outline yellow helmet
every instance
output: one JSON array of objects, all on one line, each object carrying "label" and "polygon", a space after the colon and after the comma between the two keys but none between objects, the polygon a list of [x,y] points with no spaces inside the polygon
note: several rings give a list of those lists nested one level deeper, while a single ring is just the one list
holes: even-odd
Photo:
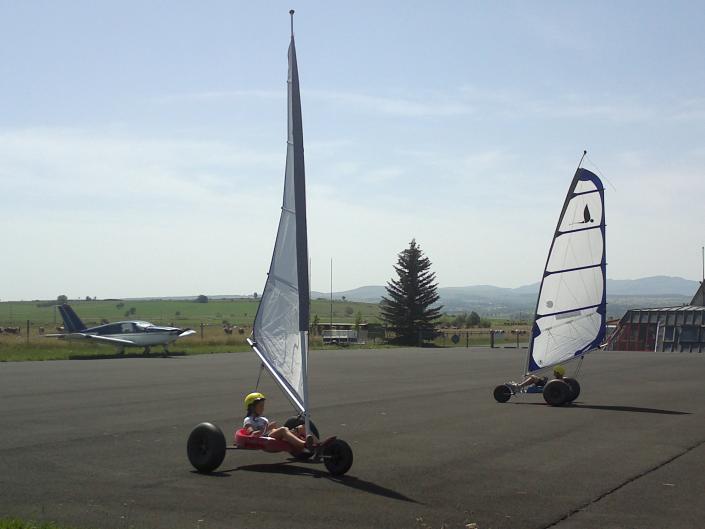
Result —
[{"label": "yellow helmet", "polygon": [[244,400],[245,408],[247,409],[252,405],[259,401],[266,400],[266,398],[264,394],[258,392],[254,392],[247,395]]},{"label": "yellow helmet", "polygon": [[563,376],[565,375],[565,369],[563,366],[559,365],[557,366],[555,366],[553,370],[554,374],[555,374],[562,377]]}]

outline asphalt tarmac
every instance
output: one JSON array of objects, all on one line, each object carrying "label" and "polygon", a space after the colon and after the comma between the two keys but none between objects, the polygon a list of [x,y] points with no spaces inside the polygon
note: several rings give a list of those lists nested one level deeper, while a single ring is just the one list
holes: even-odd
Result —
[{"label": "asphalt tarmac", "polygon": [[[555,409],[544,404],[541,395],[528,395],[500,405],[491,398],[494,385],[521,375],[525,350],[456,348],[313,351],[310,358],[312,416],[323,436],[336,434],[352,445],[356,461],[346,478],[330,478],[322,464],[292,462],[284,455],[250,451],[230,451],[219,473],[204,475],[193,472],[184,453],[187,436],[194,425],[207,419],[220,425],[229,435],[242,420],[242,397],[254,388],[259,369],[254,353],[178,357],[12,363],[0,364],[0,515],[52,521],[78,527],[107,529],[324,528],[462,528],[473,522],[481,529],[500,528],[680,529],[705,527],[705,355],[682,353],[594,353],[586,359],[579,375],[583,390],[576,405]],[[281,421],[291,414],[292,408],[265,373],[260,387],[268,396],[266,415]]]}]

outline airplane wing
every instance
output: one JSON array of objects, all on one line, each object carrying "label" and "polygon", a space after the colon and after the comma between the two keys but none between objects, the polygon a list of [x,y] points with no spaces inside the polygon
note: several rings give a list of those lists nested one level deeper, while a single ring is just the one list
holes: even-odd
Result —
[{"label": "airplane wing", "polygon": [[74,333],[73,335],[80,334],[87,339],[94,340],[107,343],[119,345],[137,345],[134,341],[123,339],[116,338],[105,336],[94,335],[78,333]]},{"label": "airplane wing", "polygon": [[186,330],[178,335],[178,338],[182,338],[188,336],[196,334],[196,331],[194,330]]},{"label": "airplane wing", "polygon": [[105,336],[94,335],[82,333],[68,333],[64,334],[46,334],[45,337],[53,337],[69,339],[85,339],[117,345],[137,345],[136,343],[130,340],[116,338]]}]

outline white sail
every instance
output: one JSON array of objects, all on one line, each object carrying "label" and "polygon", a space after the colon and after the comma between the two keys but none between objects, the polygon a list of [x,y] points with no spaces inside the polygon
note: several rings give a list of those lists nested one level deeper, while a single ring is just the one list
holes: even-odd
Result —
[{"label": "white sail", "polygon": [[579,168],[575,174],[562,209],[547,260],[537,302],[527,364],[527,373],[539,371],[582,355],[599,347],[604,342],[606,325],[606,263],[604,189],[601,180],[590,171]]},{"label": "white sail", "polygon": [[283,203],[277,235],[269,273],[254,322],[253,335],[249,342],[264,364],[298,409],[302,412],[307,413],[307,363],[309,308],[309,286],[303,138],[298,73],[294,38],[292,33],[288,56],[288,138]]}]

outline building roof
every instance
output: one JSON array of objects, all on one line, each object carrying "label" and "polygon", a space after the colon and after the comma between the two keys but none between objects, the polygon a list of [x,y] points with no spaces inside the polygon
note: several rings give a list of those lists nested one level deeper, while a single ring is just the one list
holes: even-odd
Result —
[{"label": "building roof", "polygon": [[626,312],[676,312],[705,311],[705,306],[683,305],[682,306],[668,307],[646,308],[640,308],[630,309]]},{"label": "building roof", "polygon": [[705,306],[705,281],[701,282],[700,286],[690,304],[693,306],[698,306],[702,307]]}]

